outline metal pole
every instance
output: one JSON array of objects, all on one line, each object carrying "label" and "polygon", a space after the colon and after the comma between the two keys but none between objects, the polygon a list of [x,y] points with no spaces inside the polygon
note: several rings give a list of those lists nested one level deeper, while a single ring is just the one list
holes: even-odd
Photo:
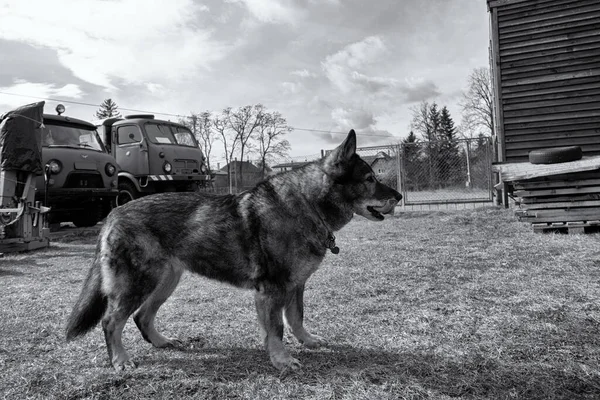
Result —
[{"label": "metal pole", "polygon": [[468,139],[467,138],[466,145],[467,173],[467,182],[466,184],[467,188],[471,188],[471,175],[470,156],[470,140]]},{"label": "metal pole", "polygon": [[397,171],[397,188],[398,192],[402,194],[402,198],[400,204],[403,209],[405,206],[405,194],[402,185],[402,149],[403,149],[401,145],[399,144],[396,148],[396,155],[397,163],[396,167]]}]

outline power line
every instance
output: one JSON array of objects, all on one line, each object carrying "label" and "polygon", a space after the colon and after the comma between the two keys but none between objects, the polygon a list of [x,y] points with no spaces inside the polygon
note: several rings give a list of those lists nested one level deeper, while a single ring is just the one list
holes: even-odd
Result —
[{"label": "power line", "polygon": [[[25,95],[11,93],[0,91],[0,94],[22,97],[37,99],[42,100],[51,101],[61,103],[67,103],[80,105],[94,107],[99,107],[99,105],[90,103],[80,102],[68,100],[47,98]],[[163,115],[183,118],[187,116],[175,114],[166,113],[150,111],[134,109],[119,107],[120,110],[138,112],[143,113]]]},{"label": "power line", "polygon": [[[18,94],[0,91],[0,94],[15,96],[62,103],[74,104],[93,107],[97,108],[100,105],[90,103],[67,100],[59,99],[46,98],[34,96]],[[190,117],[185,115],[165,113],[159,112],[135,109],[125,108],[119,106],[119,110],[136,112],[148,114],[153,114],[169,116],[181,118],[185,118]],[[337,134],[346,135],[349,133],[347,132],[303,128],[291,127],[293,130],[317,133]],[[373,137],[386,137],[391,139],[396,137],[388,135],[367,133],[361,133],[360,136]]]}]

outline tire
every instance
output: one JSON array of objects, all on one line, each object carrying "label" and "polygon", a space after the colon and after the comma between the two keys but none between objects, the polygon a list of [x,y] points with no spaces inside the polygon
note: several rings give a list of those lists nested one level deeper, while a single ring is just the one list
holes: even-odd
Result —
[{"label": "tire", "polygon": [[118,187],[119,193],[116,199],[116,207],[121,206],[127,203],[140,197],[139,193],[131,182],[127,181],[119,182]]},{"label": "tire", "polygon": [[95,208],[88,212],[84,212],[75,216],[71,222],[78,228],[87,227],[93,227],[101,220],[102,208],[101,204],[94,204]]},{"label": "tire", "polygon": [[569,146],[565,147],[561,147],[535,150],[529,151],[529,162],[533,164],[551,164],[567,162],[579,160],[582,158],[582,150],[580,146]]}]

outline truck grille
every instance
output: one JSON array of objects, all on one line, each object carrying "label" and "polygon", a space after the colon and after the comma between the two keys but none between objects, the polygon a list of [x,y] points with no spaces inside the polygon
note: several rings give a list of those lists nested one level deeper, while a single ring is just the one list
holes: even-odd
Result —
[{"label": "truck grille", "polygon": [[175,159],[173,165],[175,174],[187,174],[200,173],[198,162],[197,160],[189,159]]},{"label": "truck grille", "polygon": [[71,172],[68,176],[65,183],[64,188],[103,188],[104,186],[103,180],[101,174],[98,172],[84,172],[86,173],[78,172]]}]

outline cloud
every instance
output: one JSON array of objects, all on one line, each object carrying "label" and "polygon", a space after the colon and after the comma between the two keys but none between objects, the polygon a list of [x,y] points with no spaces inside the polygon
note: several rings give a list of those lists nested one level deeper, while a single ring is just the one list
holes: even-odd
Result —
[{"label": "cloud", "polygon": [[0,27],[0,38],[56,49],[60,63],[70,69],[75,76],[85,81],[108,88],[115,89],[113,81],[116,76],[126,82],[141,83],[149,81],[176,82],[210,68],[214,62],[222,59],[230,49],[226,46],[212,39],[212,31],[199,28],[202,14],[208,12],[208,8],[191,0],[157,0],[150,2],[142,0],[124,0],[117,4],[100,0],[89,0],[84,2],[32,0],[25,2],[9,2],[1,5],[9,13],[4,13]]},{"label": "cloud", "polygon": [[[380,143],[390,143],[398,140],[390,132],[377,128],[377,121],[372,111],[364,108],[347,108],[339,107],[332,110],[331,117],[336,125],[335,131],[340,131],[345,132],[351,129],[355,129],[360,142],[361,146]],[[339,141],[339,137],[330,134],[329,140],[333,143]]]},{"label": "cloud", "polygon": [[229,3],[243,4],[251,16],[256,20],[263,23],[282,24],[296,24],[297,21],[304,16],[303,10],[296,5],[293,1],[285,0],[225,0]]},{"label": "cloud", "polygon": [[369,36],[360,41],[351,44],[346,46],[337,52],[327,57],[323,63],[323,66],[326,72],[329,66],[344,66],[353,69],[360,68],[377,62],[379,58],[385,54],[387,50],[382,38],[379,36]]},{"label": "cloud", "polygon": [[[389,51],[382,37],[378,36],[369,36],[357,42],[352,43],[325,57],[321,64],[324,76],[330,89],[330,93],[321,93],[318,102],[323,108],[333,104],[330,116],[336,131],[347,131],[354,128],[358,135],[364,137],[360,140],[362,144],[389,143],[395,141],[391,133],[378,127],[377,113],[383,113],[395,104],[394,99],[402,97],[403,88],[398,79],[392,76],[384,76],[374,73],[379,65],[386,60]],[[339,142],[339,137],[335,135],[324,137],[331,143]]]},{"label": "cloud", "polygon": [[281,85],[285,93],[291,94],[295,94],[299,92],[302,88],[301,84],[294,82],[282,82]]},{"label": "cloud", "polygon": [[[17,79],[13,85],[5,87],[0,87],[0,92],[18,94],[22,96],[14,96],[0,93],[0,105],[2,109],[7,108],[13,109],[32,102],[39,101],[37,98],[67,98],[75,100],[81,98],[84,94],[77,84],[68,84],[61,86],[57,86],[53,84],[43,83],[35,83]],[[31,96],[30,98],[23,96]]]},{"label": "cloud", "polygon": [[313,78],[317,76],[314,72],[311,72],[306,69],[301,69],[303,70],[296,70],[291,72],[290,74],[293,75],[297,76],[301,78]]},{"label": "cloud", "polygon": [[426,80],[420,79],[418,80],[409,80],[402,86],[402,90],[406,96],[405,98],[406,102],[411,103],[419,102],[434,98],[440,95],[441,93],[437,85],[431,80]]},{"label": "cloud", "polygon": [[344,94],[348,94],[353,93],[357,95],[383,94],[387,91],[396,91],[398,86],[398,80],[392,77],[384,77],[373,75],[370,71],[381,62],[384,60],[388,52],[387,48],[381,37],[377,36],[370,36],[358,42],[348,45],[332,55],[327,56],[321,65],[325,75],[335,88]]},{"label": "cloud", "polygon": [[395,89],[398,85],[398,81],[393,78],[377,77],[371,76],[367,76],[355,71],[351,73],[351,78],[354,83],[361,86],[365,90],[369,93],[376,93],[391,89]]}]

